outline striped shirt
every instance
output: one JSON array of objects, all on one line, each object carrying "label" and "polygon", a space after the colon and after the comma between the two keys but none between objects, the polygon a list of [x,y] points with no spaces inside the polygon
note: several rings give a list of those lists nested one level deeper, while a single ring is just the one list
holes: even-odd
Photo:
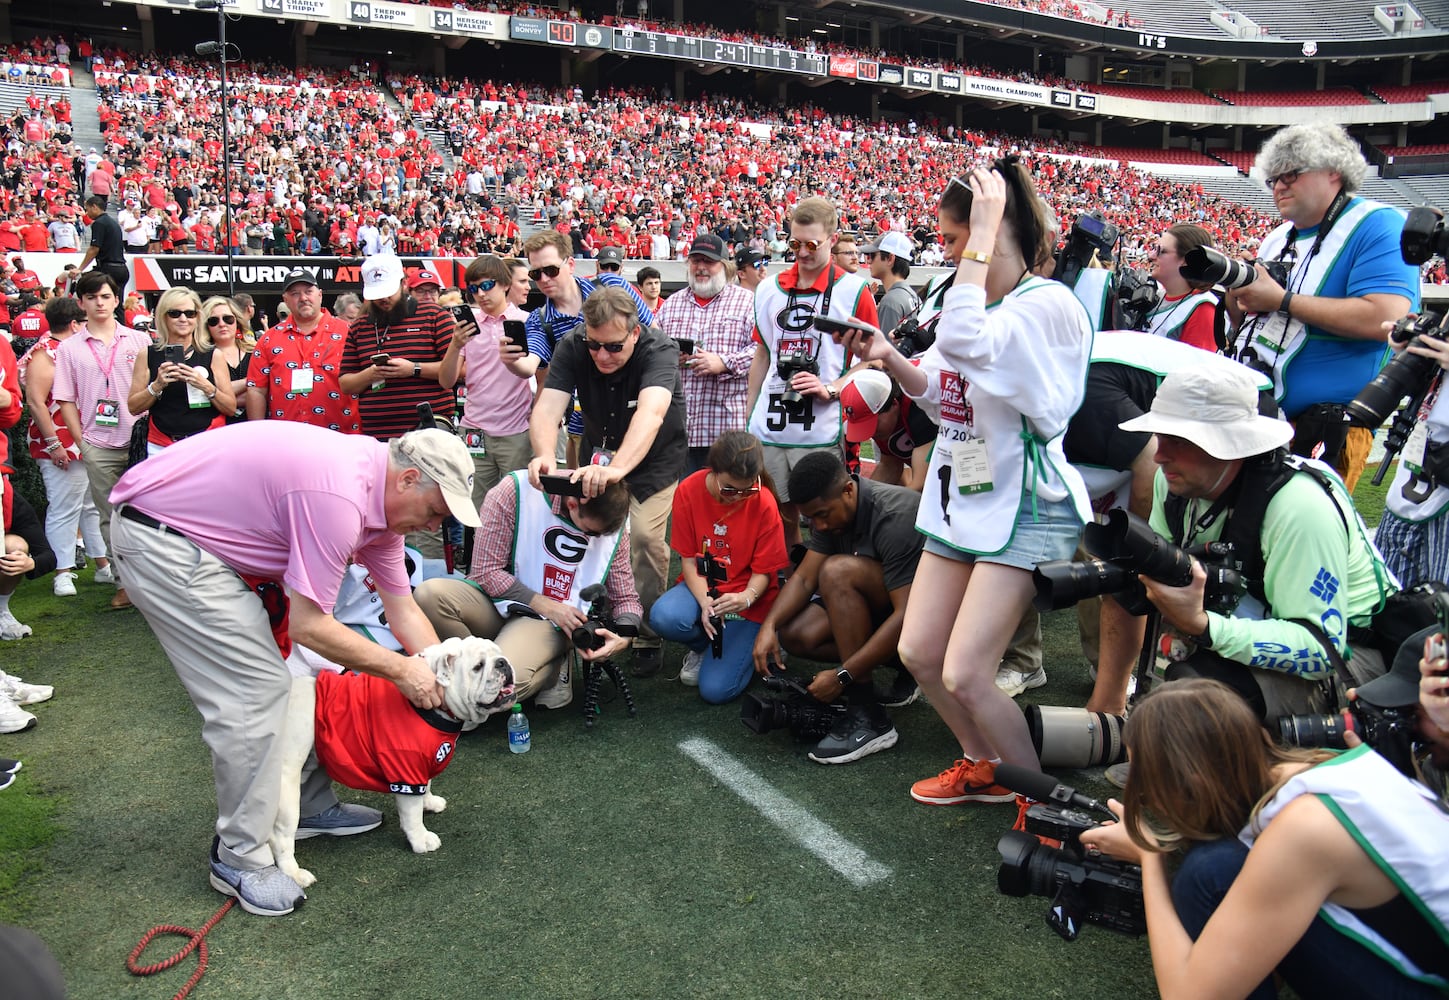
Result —
[{"label": "striped shirt", "polygon": [[[372,356],[383,352],[418,364],[441,362],[453,335],[454,323],[452,315],[442,308],[407,297],[407,316],[403,322],[379,327],[370,313],[365,313],[351,324],[343,355],[343,374],[357,373],[368,367]],[[452,418],[456,399],[451,388],[443,389],[436,378],[406,376],[387,382],[379,389],[369,389],[358,396],[363,433],[385,441],[416,429],[418,422],[417,405],[429,402],[436,418]]]},{"label": "striped shirt", "polygon": [[658,324],[669,337],[693,339],[696,352],[707,351],[720,355],[726,369],[718,375],[698,373],[686,368],[681,374],[686,406],[686,425],[689,447],[709,447],[724,431],[744,429],[748,374],[755,352],[752,337],[754,325],[754,294],[741,286],[729,284],[717,295],[703,303],[687,288],[674,293],[662,303],[658,312]]},{"label": "striped shirt", "polygon": [[[129,448],[132,426],[136,419],[124,403],[130,392],[136,358],[154,343],[148,334],[117,324],[110,346],[87,328],[66,339],[56,353],[56,374],[51,395],[57,403],[68,402],[75,404],[79,412],[83,440],[93,446],[112,449]],[[113,403],[118,423],[114,426],[98,426],[96,422],[97,410],[102,401]]]}]

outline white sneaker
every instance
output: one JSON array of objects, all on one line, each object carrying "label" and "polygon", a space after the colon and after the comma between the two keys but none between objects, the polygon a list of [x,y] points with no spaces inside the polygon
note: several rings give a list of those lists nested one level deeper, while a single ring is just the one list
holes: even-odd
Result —
[{"label": "white sneaker", "polygon": [[703,652],[690,650],[685,655],[680,669],[679,679],[682,684],[689,686],[698,687],[700,670],[703,658]]},{"label": "white sneaker", "polygon": [[[1137,688],[1137,673],[1135,667],[1133,671],[1129,676],[1129,681],[1127,691],[1127,696],[1129,700],[1135,693]],[[1089,664],[1089,671],[1090,679],[1095,683],[1097,676],[1097,668],[1094,664]]]},{"label": "white sneaker", "polygon": [[555,683],[548,688],[538,692],[534,699],[535,704],[541,707],[549,709],[556,709],[565,707],[572,702],[573,694],[571,679],[571,657],[566,656],[558,671]]},{"label": "white sneaker", "polygon": [[995,680],[997,688],[1014,698],[1031,689],[1043,686],[1048,681],[1043,667],[1039,667],[1033,672],[1027,673],[1003,665],[998,668]]},{"label": "white sneaker", "polygon": [[57,571],[53,584],[53,595],[66,597],[75,596],[77,592],[74,581],[77,575],[74,571],[67,570]]},{"label": "white sneaker", "polygon": [[19,622],[9,610],[0,613],[0,639],[7,640],[17,640],[31,635],[33,631],[30,627]]},{"label": "white sneaker", "polygon": [[10,733],[24,731],[34,726],[37,721],[34,715],[21,709],[4,694],[0,692],[0,733]]},{"label": "white sneaker", "polygon": [[19,678],[0,671],[0,693],[7,697],[17,705],[27,705],[40,703],[48,700],[53,696],[54,686],[30,684],[24,682]]},{"label": "white sneaker", "polygon": [[97,583],[109,584],[115,582],[115,577],[114,572],[109,562],[106,566],[97,568],[93,579]]}]

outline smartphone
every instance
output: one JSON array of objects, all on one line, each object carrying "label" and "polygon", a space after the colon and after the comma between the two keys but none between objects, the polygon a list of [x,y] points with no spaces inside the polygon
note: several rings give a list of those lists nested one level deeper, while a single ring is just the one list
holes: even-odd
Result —
[{"label": "smartphone", "polygon": [[853,330],[858,331],[867,339],[874,335],[875,330],[872,326],[855,319],[840,320],[824,315],[816,315],[813,319],[813,324],[815,328],[825,333],[833,335],[843,335]]},{"label": "smartphone", "polygon": [[503,327],[505,335],[509,341],[524,353],[528,353],[528,342],[525,322],[521,320],[504,320]]},{"label": "smartphone", "polygon": [[475,327],[474,336],[478,332],[476,328],[476,320],[471,307],[464,305],[452,306],[451,311],[456,323],[461,324],[473,324]]},{"label": "smartphone", "polygon": [[168,344],[163,346],[163,363],[183,364],[185,351],[184,345],[176,344]]},{"label": "smartphone", "polygon": [[686,355],[691,355],[695,353],[695,343],[693,339],[680,337],[673,338],[678,347],[681,354]]},{"label": "smartphone", "polygon": [[387,365],[390,360],[390,354],[384,353],[379,353],[371,356],[371,363],[375,366],[381,367]]},{"label": "smartphone", "polygon": [[584,488],[582,480],[572,481],[569,475],[552,474],[539,476],[542,490],[550,495],[584,498]]},{"label": "smartphone", "polygon": [[[1439,591],[1434,596],[1434,604],[1439,630],[1438,636],[1431,636],[1426,648],[1426,659],[1432,664],[1436,661],[1445,661],[1449,656],[1449,592]],[[1449,662],[1445,662],[1434,672],[1440,676],[1449,671]]]}]

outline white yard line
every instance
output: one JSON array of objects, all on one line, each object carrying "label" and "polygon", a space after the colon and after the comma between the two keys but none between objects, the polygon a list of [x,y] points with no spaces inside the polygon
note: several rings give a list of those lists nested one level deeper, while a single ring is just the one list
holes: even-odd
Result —
[{"label": "white yard line", "polygon": [[860,889],[889,877],[893,873],[889,867],[876,861],[830,826],[778,791],[767,781],[709,740],[702,738],[692,738],[679,742],[679,749],[711,774],[802,847]]}]

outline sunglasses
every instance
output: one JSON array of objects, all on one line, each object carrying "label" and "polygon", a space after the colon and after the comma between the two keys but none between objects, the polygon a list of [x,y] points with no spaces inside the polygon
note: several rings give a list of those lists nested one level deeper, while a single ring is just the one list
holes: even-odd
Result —
[{"label": "sunglasses", "polygon": [[796,239],[790,239],[787,244],[790,250],[797,252],[803,248],[808,253],[814,253],[823,245],[822,241],[814,240],[803,241]]},{"label": "sunglasses", "polygon": [[763,270],[767,269],[769,265],[767,261],[758,261],[753,264],[753,267],[758,270]]},{"label": "sunglasses", "polygon": [[469,295],[476,295],[482,292],[490,292],[497,286],[498,282],[493,279],[483,279],[476,283],[470,283],[466,285],[466,289]]},{"label": "sunglasses", "polygon": [[736,488],[719,484],[717,488],[722,498],[730,498],[746,496],[756,494],[760,492],[760,486],[758,482],[754,485],[747,488]]},{"label": "sunglasses", "polygon": [[1294,169],[1277,174],[1266,178],[1265,182],[1266,186],[1271,192],[1280,181],[1286,186],[1291,187],[1305,170],[1301,169]]},{"label": "sunglasses", "polygon": [[616,354],[622,352],[627,344],[627,340],[618,342],[597,342],[584,336],[584,345],[589,353],[596,353],[600,351],[604,351],[610,354]]},{"label": "sunglasses", "polygon": [[536,281],[545,276],[551,279],[557,278],[563,268],[559,265],[549,265],[531,269],[527,272],[530,279]]},{"label": "sunglasses", "polygon": [[189,310],[181,309],[170,309],[166,311],[166,316],[171,319],[185,318],[194,319],[198,316],[199,311],[194,309]]},{"label": "sunglasses", "polygon": [[613,264],[604,264],[599,266],[598,270],[609,272],[622,272],[622,266]]},{"label": "sunglasses", "polygon": [[207,320],[207,327],[212,328],[222,325],[232,326],[236,324],[236,317],[228,313],[223,315],[214,315]]}]

